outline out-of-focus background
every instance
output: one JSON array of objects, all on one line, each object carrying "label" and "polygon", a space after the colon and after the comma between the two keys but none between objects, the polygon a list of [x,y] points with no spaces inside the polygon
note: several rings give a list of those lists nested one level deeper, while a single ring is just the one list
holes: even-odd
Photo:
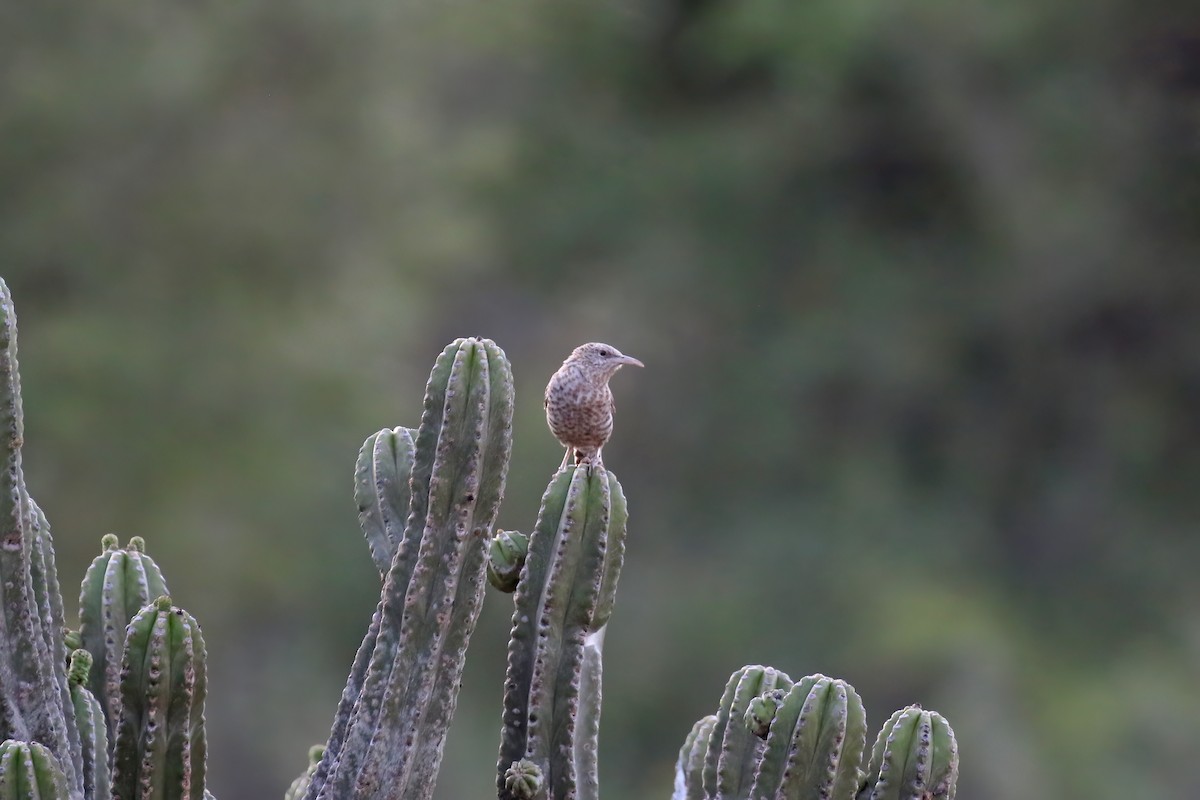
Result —
[{"label": "out-of-focus background", "polygon": [[[528,529],[561,452],[543,424],[544,381],[574,344],[603,339],[647,363],[614,378],[619,418],[605,461],[622,479],[632,512],[628,559],[608,637],[600,765],[606,797],[668,798],[676,750],[693,721],[714,708],[728,673],[748,662],[846,677],[864,696],[873,732],[892,709],[917,700],[953,721],[963,757],[960,796],[972,798],[1185,798],[1200,782],[1200,151],[1200,6],[1162,0],[977,3],[811,0],[217,2],[178,4],[133,0],[118,4],[14,3],[0,12],[0,264],[19,311],[29,487],[52,521],[64,585],[74,587],[106,531],[145,536],[178,601],[200,618],[210,647],[210,785],[222,800],[278,798],[327,729],[348,668],[377,598],[378,581],[356,524],[350,477],[359,442],[376,428],[417,422],[425,377],[442,345],[458,335],[489,335],[507,350],[517,379],[516,443],[501,526]],[[510,598],[488,593],[437,792],[440,800],[491,795]]]}]

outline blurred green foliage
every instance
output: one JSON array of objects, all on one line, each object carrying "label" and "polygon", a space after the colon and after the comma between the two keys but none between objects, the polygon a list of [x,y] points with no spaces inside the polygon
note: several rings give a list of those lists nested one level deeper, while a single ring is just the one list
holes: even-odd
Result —
[{"label": "blurred green foliage", "polygon": [[[605,459],[626,486],[632,513],[628,561],[608,642],[601,767],[606,796],[667,798],[674,752],[695,719],[713,709],[726,676],[744,663],[767,662],[798,676],[818,670],[850,679],[872,710],[918,701],[947,715],[960,738],[964,798],[1187,797],[1200,780],[1200,581],[1200,455],[1200,8],[1164,0],[982,3],[752,0],[353,2],[130,3],[115,5],[12,4],[0,10],[0,265],[20,312],[29,485],[53,523],[65,586],[82,573],[105,531],[144,536],[181,603],[200,619],[210,646],[210,779],[222,800],[279,797],[327,726],[377,594],[376,573],[356,529],[350,479],[358,443],[378,427],[415,424],[428,364],[451,337],[486,334],[507,349],[518,383],[514,461],[501,525],[528,530],[559,451],[540,417],[543,382],[575,343],[607,339],[648,366],[614,380],[619,422]],[[489,796],[497,743],[508,599],[492,595],[484,605],[438,797]]]}]

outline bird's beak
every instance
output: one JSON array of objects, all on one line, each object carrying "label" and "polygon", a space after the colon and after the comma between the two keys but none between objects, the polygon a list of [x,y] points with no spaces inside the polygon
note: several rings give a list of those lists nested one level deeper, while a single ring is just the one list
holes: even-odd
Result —
[{"label": "bird's beak", "polygon": [[639,360],[630,356],[622,355],[616,360],[623,365],[629,365],[644,368],[644,364]]}]

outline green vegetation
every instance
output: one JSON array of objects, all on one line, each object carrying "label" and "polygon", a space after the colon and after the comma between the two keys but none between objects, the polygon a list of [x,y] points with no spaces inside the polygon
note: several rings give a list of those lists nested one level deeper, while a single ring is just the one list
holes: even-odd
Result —
[{"label": "green vegetation", "polygon": [[[461,333],[500,340],[515,365],[514,454],[500,526],[526,529],[561,451],[541,420],[540,391],[567,351],[584,340],[606,340],[647,362],[637,380],[614,379],[618,422],[604,459],[629,491],[633,519],[619,605],[605,640],[605,705],[599,769],[605,794],[638,800],[669,796],[679,743],[733,669],[751,662],[848,679],[871,712],[919,702],[951,719],[963,756],[963,798],[1189,796],[1200,729],[1196,636],[1200,447],[1195,319],[1200,318],[1200,164],[1195,145],[1198,10],[1176,3],[727,2],[437,4],[274,2],[170,7],[134,0],[72,9],[34,3],[5,14],[0,41],[0,267],[21,302],[24,394],[30,406],[22,470],[54,522],[59,571],[78,579],[107,531],[146,536],[174,594],[203,624],[210,652],[209,781],[221,800],[273,798],[302,770],[305,748],[324,737],[380,587],[348,502],[348,465],[367,431],[415,423],[430,354]],[[476,629],[436,797],[454,800],[493,792],[510,608],[487,601]]]}]

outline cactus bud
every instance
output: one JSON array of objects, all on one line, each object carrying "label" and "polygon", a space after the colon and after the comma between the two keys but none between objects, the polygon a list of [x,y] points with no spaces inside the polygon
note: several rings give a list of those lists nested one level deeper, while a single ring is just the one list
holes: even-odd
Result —
[{"label": "cactus bud", "polygon": [[489,581],[494,587],[503,592],[510,593],[515,590],[528,552],[529,537],[519,532],[498,530],[490,541],[487,573]]},{"label": "cactus bud", "polygon": [[308,752],[309,764],[305,772],[295,779],[289,787],[285,794],[284,800],[302,800],[307,792],[312,779],[325,752],[325,745],[313,745]]},{"label": "cactus bud", "polygon": [[509,795],[517,800],[534,800],[539,797],[543,784],[543,776],[539,767],[532,761],[525,759],[513,763],[504,773],[504,785]]},{"label": "cactus bud", "polygon": [[775,717],[777,710],[786,695],[784,690],[775,689],[758,696],[751,701],[744,717],[745,725],[757,736],[762,739],[766,738],[771,724]]}]

